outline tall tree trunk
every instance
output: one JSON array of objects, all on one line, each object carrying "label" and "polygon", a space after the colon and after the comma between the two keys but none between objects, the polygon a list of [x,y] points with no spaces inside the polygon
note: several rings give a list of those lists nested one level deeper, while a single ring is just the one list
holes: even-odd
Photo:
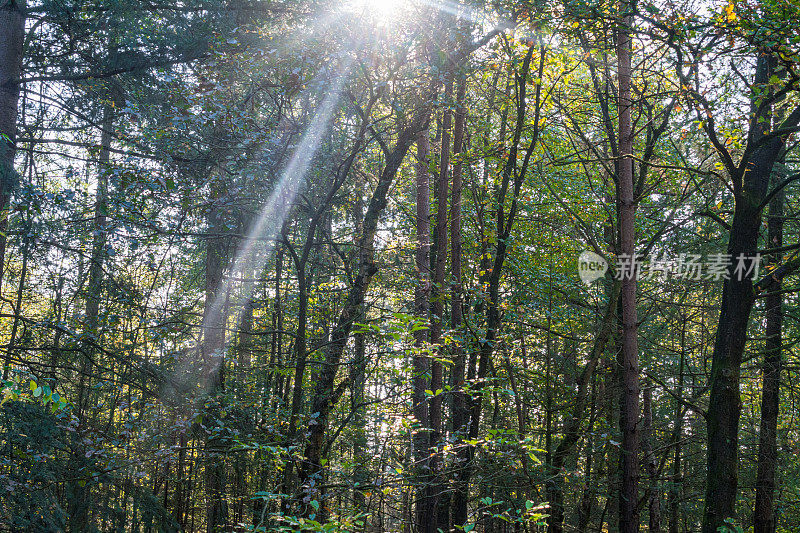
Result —
[{"label": "tall tree trunk", "polygon": [[[239,337],[237,345],[236,376],[236,383],[239,388],[240,393],[245,390],[245,384],[249,376],[251,368],[253,351],[255,347],[253,330],[254,326],[254,316],[255,304],[253,295],[255,286],[255,279],[258,275],[258,269],[253,269],[252,272],[253,279],[245,280],[243,284],[243,291],[245,300],[240,321],[239,332]],[[245,275],[251,274],[248,270]]]},{"label": "tall tree trunk", "polygon": [[[763,378],[755,504],[754,519],[754,533],[775,533],[777,527],[774,500],[777,447],[776,441],[779,409],[780,375],[782,360],[782,305],[781,282],[777,279],[766,296],[766,337],[762,372]],[[774,196],[769,205],[768,230],[768,248],[779,248],[783,246],[784,191],[782,189]],[[772,263],[779,264],[782,255],[778,253],[770,259]]]},{"label": "tall tree trunk", "polygon": [[[283,259],[284,247],[276,242],[275,265],[275,277],[272,319],[273,332],[271,336],[271,344],[270,359],[275,361],[276,367],[282,369],[284,364],[283,351],[283,313],[282,304],[281,281],[283,266]],[[271,389],[268,387],[265,393],[271,393],[273,400],[271,407],[273,411],[277,409],[283,395],[283,386],[285,378],[283,372],[277,373],[275,367],[269,367],[270,381],[273,385]]]},{"label": "tall tree trunk", "polygon": [[[480,276],[480,284],[488,289],[488,294],[481,306],[485,314],[486,328],[484,337],[479,343],[477,378],[470,408],[469,435],[470,440],[477,441],[482,411],[482,389],[486,386],[492,356],[501,324],[500,301],[500,284],[508,248],[508,241],[516,219],[520,190],[525,179],[530,161],[539,139],[539,121],[541,106],[541,82],[547,49],[543,46],[538,47],[539,63],[536,77],[533,128],[528,146],[520,150],[522,131],[526,120],[528,79],[531,63],[536,47],[531,43],[516,77],[518,98],[516,112],[516,121],[508,157],[504,165],[497,195],[496,234],[496,244],[490,268],[483,270],[484,274]],[[474,465],[475,445],[469,444],[465,453],[466,459],[459,475],[462,485],[468,486]],[[457,515],[453,517],[453,525],[463,527],[467,519],[466,515]],[[523,155],[523,162],[519,166],[518,155]],[[506,206],[510,194],[510,206]]]},{"label": "tall tree trunk", "polygon": [[[79,378],[77,392],[76,413],[80,421],[77,435],[83,434],[88,428],[90,415],[86,414],[88,406],[93,404],[92,378],[94,359],[98,355],[97,345],[100,341],[99,314],[103,291],[103,271],[107,240],[108,182],[110,156],[111,134],[113,126],[113,112],[110,106],[106,106],[103,113],[101,128],[100,150],[98,160],[96,199],[93,223],[93,237],[89,268],[85,302],[86,316],[86,329],[90,340],[82,346],[79,370]],[[76,472],[75,479],[70,483],[71,491],[69,510],[71,531],[86,531],[89,527],[90,490],[91,486],[85,476]],[[75,466],[85,463],[84,451],[81,444],[77,443]]]},{"label": "tall tree trunk", "polygon": [[[279,243],[275,243],[275,263],[274,296],[272,301],[270,347],[269,363],[267,367],[267,375],[262,390],[263,398],[261,406],[261,413],[262,421],[267,419],[271,413],[278,413],[282,403],[284,374],[277,369],[283,369],[282,331],[283,325],[281,280],[283,267],[283,259],[284,247]],[[259,491],[266,488],[269,478],[269,469],[265,462],[265,453],[260,449],[255,456],[255,469],[254,478]],[[252,517],[252,525],[257,526],[265,518],[269,507],[273,502],[263,499],[254,499],[251,507]],[[277,480],[274,486],[280,486]]]},{"label": "tall tree trunk", "polygon": [[[451,324],[456,340],[453,344],[452,353],[453,365],[450,382],[453,393],[452,400],[452,430],[460,442],[468,431],[469,412],[468,397],[464,391],[466,364],[466,358],[463,341],[463,310],[462,234],[461,230],[462,216],[463,162],[459,156],[463,149],[466,118],[465,98],[466,94],[466,74],[460,68],[457,74],[456,105],[453,136],[453,153],[455,160],[453,167],[450,213],[451,253]],[[456,465],[454,471],[454,488],[452,497],[451,528],[454,524],[454,517],[467,516],[468,492],[469,488],[461,478],[462,469],[459,467],[467,461],[466,448],[462,441],[456,453]]]},{"label": "tall tree trunk", "polygon": [[[328,209],[334,196],[343,184],[361,147],[367,127],[366,121],[362,121],[354,147],[335,175],[326,195],[310,219],[305,242],[299,255],[284,236],[285,246],[292,256],[298,276],[298,326],[295,341],[295,377],[289,428],[287,434],[287,440],[291,446],[294,439],[303,398],[303,384],[307,355],[307,320],[309,301],[309,287],[312,281],[311,274],[307,273],[306,268],[315,243],[317,231],[324,232],[320,227],[320,223],[329,224]],[[294,463],[290,460],[285,467],[282,486],[284,494],[293,496],[291,475]],[[285,498],[283,507],[286,512],[289,498]],[[352,316],[349,327],[352,327],[352,321],[358,319],[358,316]]]},{"label": "tall tree trunk", "polygon": [[[621,533],[632,533],[639,530],[638,502],[638,457],[639,437],[637,427],[639,415],[639,371],[637,337],[636,284],[635,268],[623,273],[621,291],[622,319],[622,388],[620,417],[622,433],[621,460],[621,482],[619,529]],[[635,211],[633,157],[633,136],[631,118],[631,79],[632,41],[630,36],[632,17],[629,13],[631,6],[626,0],[620,6],[623,11],[618,27],[617,44],[618,74],[618,143],[619,151],[618,174],[618,187],[620,246],[621,257],[627,257],[633,265],[635,258]]]},{"label": "tall tree trunk", "polygon": [[[0,0],[0,294],[5,264],[5,252],[7,239],[9,199],[16,181],[16,174],[14,164],[18,109],[25,29],[25,0]],[[9,353],[4,354],[4,365],[9,366]]]},{"label": "tall tree trunk", "polygon": [[596,493],[597,487],[592,484],[592,472],[595,461],[594,436],[594,425],[597,413],[597,375],[596,371],[592,381],[592,387],[590,411],[589,417],[588,436],[586,447],[586,456],[585,465],[584,484],[578,511],[578,532],[585,533],[588,529],[591,519],[592,513],[596,499]]},{"label": "tall tree trunk", "polygon": [[188,482],[185,478],[184,465],[186,461],[186,453],[188,445],[187,435],[185,430],[179,429],[175,437],[176,443],[179,447],[178,456],[178,460],[176,468],[176,485],[173,496],[173,518],[182,530],[186,530],[185,517],[185,509],[186,511],[185,501],[187,497],[187,488]]},{"label": "tall tree trunk", "polygon": [[[354,358],[350,373],[350,380],[352,384],[351,407],[353,414],[353,424],[355,432],[353,439],[353,503],[356,513],[367,513],[367,501],[364,487],[369,479],[369,469],[370,461],[368,451],[367,424],[365,399],[366,395],[366,372],[368,360],[366,354],[366,340],[364,331],[357,331],[354,336]],[[356,234],[360,234],[363,229],[363,202],[360,196],[354,201],[353,217],[356,227]],[[362,322],[366,320],[366,316],[361,318]],[[369,527],[366,523],[364,527]]]},{"label": "tall tree trunk", "polygon": [[[287,241],[286,247],[293,257],[297,276],[298,298],[298,309],[296,334],[294,340],[294,375],[291,408],[286,438],[287,447],[293,445],[296,437],[298,421],[303,404],[303,387],[307,358],[307,314],[309,302],[308,285],[308,279],[306,273],[306,260],[302,258],[309,257],[304,252],[300,257]],[[281,492],[285,495],[282,506],[284,512],[288,512],[290,503],[293,497],[293,474],[294,460],[290,457],[283,471],[281,487]],[[303,248],[311,250],[311,244],[314,240],[313,228],[312,234],[307,237],[307,245]]]},{"label": "tall tree trunk", "polygon": [[[413,437],[415,482],[417,486],[415,508],[415,532],[424,530],[424,524],[429,523],[431,510],[426,492],[426,487],[429,480],[429,447],[430,439],[428,411],[428,403],[425,391],[428,387],[428,376],[430,369],[430,360],[425,352],[429,339],[429,327],[418,329],[415,333],[415,351],[412,363],[413,396],[412,401],[413,414],[418,427]],[[429,148],[428,130],[424,130],[417,136],[416,193],[417,243],[415,259],[417,275],[417,284],[415,288],[415,314],[427,327],[429,320],[431,283],[430,262],[430,199]]]},{"label": "tall tree trunk", "polygon": [[[748,157],[737,167],[728,166],[733,184],[735,208],[729,236],[727,252],[732,260],[729,279],[724,280],[718,325],[712,357],[711,386],[707,419],[708,432],[706,489],[702,533],[716,533],[730,519],[735,518],[738,489],[738,438],[741,409],[740,386],[740,372],[746,341],[746,333],[755,297],[751,271],[737,274],[734,269],[739,257],[749,262],[756,257],[761,217],[762,204],[766,197],[772,170],[786,142],[787,134],[770,132],[773,120],[771,106],[761,104],[762,94],[768,90],[771,77],[775,71],[776,59],[763,52],[757,59],[755,79],[751,121],[747,146]],[[800,122],[800,106],[774,130],[789,131]]]},{"label": "tall tree trunk", "polygon": [[[350,335],[354,322],[363,316],[362,306],[371,281],[377,270],[375,259],[375,240],[380,216],[387,205],[389,189],[409,148],[428,124],[430,112],[429,104],[424,104],[407,127],[402,130],[394,147],[386,156],[386,161],[370,201],[364,218],[363,229],[358,242],[359,256],[354,270],[356,274],[331,335],[331,339],[324,349],[324,362],[315,384],[311,405],[311,413],[319,413],[307,426],[308,441],[305,450],[305,458],[301,474],[308,501],[316,501],[324,495],[318,490],[323,473],[322,456],[331,413],[344,389],[334,387],[340,361]],[[307,505],[303,513],[308,515],[315,512],[313,506]],[[429,88],[427,97],[433,96],[434,90]]]},{"label": "tall tree trunk", "polygon": [[[245,300],[239,330],[239,337],[237,345],[236,377],[235,382],[237,396],[242,401],[247,401],[248,391],[247,384],[252,363],[252,354],[254,346],[254,304],[253,293],[258,270],[254,269],[252,273],[253,279],[248,279],[243,282],[243,291]],[[251,455],[247,450],[238,450],[234,456],[234,508],[233,519],[235,523],[244,523],[246,503],[248,499],[248,492],[247,481]],[[245,275],[249,275],[251,271],[244,271]]]},{"label": "tall tree trunk", "polygon": [[[219,203],[222,196],[221,185],[215,183],[212,203],[208,217],[208,235],[206,239],[205,294],[201,353],[203,366],[202,373],[203,384],[209,392],[211,405],[207,413],[209,424],[213,425],[220,415],[221,410],[214,407],[224,389],[226,312],[227,306],[222,303],[225,296],[222,292],[226,290],[223,281],[223,275],[228,258],[228,249],[225,236],[226,226]],[[206,523],[208,533],[216,533],[223,530],[228,520],[228,510],[225,492],[226,488],[225,445],[218,436],[211,434],[206,438],[205,461],[205,484],[207,500],[207,510]]]},{"label": "tall tree trunk", "polygon": [[103,272],[106,246],[108,238],[107,233],[108,191],[108,167],[110,160],[111,131],[113,127],[113,111],[109,106],[104,109],[101,125],[101,133],[100,150],[98,160],[98,178],[96,191],[95,210],[93,220],[93,237],[89,268],[85,302],[87,331],[92,338],[88,346],[84,346],[81,361],[77,399],[78,416],[82,415],[90,400],[88,391],[91,386],[90,379],[95,349],[95,344],[99,342],[99,311],[102,298]]},{"label": "tall tree trunk", "polygon": [[442,121],[439,169],[435,188],[436,210],[436,219],[434,251],[434,271],[432,280],[430,342],[437,355],[431,363],[431,377],[430,388],[434,393],[430,400],[429,411],[430,439],[429,446],[431,456],[430,460],[431,480],[427,487],[428,503],[434,514],[433,519],[423,524],[423,531],[433,533],[438,529],[446,529],[449,525],[449,520],[441,520],[439,501],[444,489],[440,480],[442,459],[438,453],[442,432],[442,414],[443,366],[441,361],[446,355],[442,340],[444,313],[446,266],[448,255],[448,198],[449,186],[452,113],[450,106],[453,94],[452,70],[446,74],[445,88],[443,96],[446,106]]},{"label": "tall tree trunk", "polygon": [[680,356],[678,372],[678,381],[676,393],[675,420],[676,427],[674,431],[673,446],[674,451],[673,468],[670,488],[668,496],[669,514],[669,533],[678,533],[680,528],[680,517],[679,508],[682,459],[683,417],[683,403],[684,368],[686,349],[686,333],[687,317],[684,312],[681,318],[681,325]]},{"label": "tall tree trunk", "polygon": [[[7,347],[8,352],[14,349],[16,343],[19,324],[22,314],[22,308],[23,298],[28,270],[28,265],[31,249],[31,238],[32,234],[31,225],[31,217],[29,215],[22,228],[24,234],[22,238],[22,262],[15,302],[13,310],[14,316],[10,335]],[[7,379],[7,374],[9,367],[5,366],[3,370],[3,379]]]}]

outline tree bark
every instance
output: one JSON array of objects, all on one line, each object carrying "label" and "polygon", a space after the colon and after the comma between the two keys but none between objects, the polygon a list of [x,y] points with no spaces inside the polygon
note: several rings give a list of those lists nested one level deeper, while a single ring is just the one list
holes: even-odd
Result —
[{"label": "tree bark", "polygon": [[436,218],[434,252],[434,269],[431,296],[430,342],[437,355],[431,362],[431,374],[430,389],[434,394],[429,398],[430,454],[430,470],[431,478],[427,488],[427,504],[433,511],[433,519],[423,523],[423,532],[434,533],[439,529],[446,529],[449,525],[449,520],[441,517],[440,499],[444,491],[440,477],[442,462],[439,452],[442,429],[443,367],[441,359],[446,356],[446,350],[442,343],[446,291],[445,287],[446,269],[448,254],[448,196],[449,188],[451,131],[453,114],[450,104],[453,96],[453,81],[452,70],[447,73],[443,97],[446,107],[443,114],[442,122],[439,167],[435,190],[436,208]]},{"label": "tree bark", "polygon": [[[351,332],[354,321],[363,315],[362,305],[371,281],[377,270],[375,259],[375,237],[378,227],[379,218],[387,205],[389,189],[409,148],[428,124],[430,112],[429,103],[423,103],[421,109],[400,133],[394,147],[386,156],[385,164],[368,206],[358,244],[359,255],[352,284],[331,335],[331,339],[324,351],[324,364],[318,376],[314,389],[311,411],[314,415],[310,421],[307,429],[308,439],[301,476],[306,494],[303,499],[307,503],[322,496],[319,487],[323,472],[322,455],[331,412],[338,400],[341,390],[334,387],[340,361]],[[308,504],[303,511],[306,516],[314,513],[314,507]],[[433,90],[429,89],[425,96],[428,102],[432,100]]]},{"label": "tree bark", "polygon": [[417,245],[415,255],[417,282],[415,289],[415,316],[424,322],[425,328],[418,329],[415,333],[415,351],[412,363],[412,373],[413,387],[412,408],[414,417],[418,426],[413,437],[414,475],[416,484],[414,532],[423,531],[424,525],[431,522],[431,510],[426,492],[426,487],[430,477],[429,454],[430,434],[429,430],[428,403],[425,391],[428,387],[428,376],[430,369],[430,358],[425,354],[429,340],[431,279],[430,266],[430,202],[429,149],[428,131],[424,130],[417,137],[416,198]]},{"label": "tree bark", "polygon": [[[771,134],[772,116],[771,105],[762,106],[758,96],[753,96],[753,113],[745,152],[749,155],[736,168],[729,168],[733,182],[735,206],[729,237],[727,252],[732,260],[729,279],[724,280],[719,320],[712,356],[711,387],[707,420],[708,427],[707,476],[702,533],[715,533],[736,515],[736,502],[738,491],[738,434],[741,409],[740,386],[740,372],[746,341],[746,333],[755,297],[752,278],[753,272],[736,275],[733,268],[739,256],[751,260],[756,256],[761,218],[762,203],[767,196],[767,191],[772,170],[786,142],[786,134]],[[754,88],[759,92],[768,87],[769,81],[775,70],[776,59],[763,52],[757,60]],[[800,120],[800,108],[796,108],[777,129],[784,131],[797,125]]]},{"label": "tree bark", "polygon": [[[780,280],[776,280],[765,297],[766,335],[762,373],[762,394],[754,518],[754,533],[775,533],[777,526],[774,505],[775,479],[777,455],[777,432],[780,392],[780,374],[782,363],[782,297]],[[784,191],[780,190],[770,201],[768,221],[768,248],[780,248],[783,244]],[[771,263],[778,264],[781,260],[780,253],[771,258]]]},{"label": "tree bark", "polygon": [[[621,533],[631,533],[639,531],[638,500],[638,458],[639,436],[637,427],[639,415],[639,376],[635,269],[623,274],[621,284],[622,326],[621,352],[622,372],[622,387],[620,420],[622,432],[621,459],[621,482],[619,529]],[[635,261],[635,211],[633,157],[633,136],[631,118],[631,81],[632,41],[630,36],[632,17],[628,12],[632,7],[624,0],[621,4],[622,12],[617,37],[618,81],[618,143],[619,151],[618,174],[618,187],[620,246],[620,255]]]},{"label": "tree bark", "polygon": [[[8,227],[8,212],[10,196],[16,181],[16,173],[14,169],[15,147],[17,128],[18,104],[19,99],[25,29],[25,0],[1,0],[0,5],[0,295],[2,291],[2,283],[5,264],[6,234]],[[4,356],[4,363],[7,367],[10,363],[8,352]]]},{"label": "tree bark", "polygon": [[[93,222],[93,236],[85,301],[86,329],[90,340],[82,346],[81,352],[77,392],[76,413],[80,420],[79,435],[88,429],[87,409],[93,402],[91,389],[94,358],[98,352],[96,348],[100,340],[99,314],[103,291],[103,267],[106,253],[107,235],[108,191],[108,167],[110,160],[111,133],[113,126],[113,110],[108,106],[104,108],[101,126],[100,150],[98,157],[96,200]],[[72,531],[85,531],[89,526],[89,515],[91,486],[85,477],[76,474],[76,479],[71,482],[71,497],[69,506],[70,524]],[[82,445],[77,444],[75,463],[80,464],[85,461]]]},{"label": "tree bark", "polygon": [[[466,74],[460,69],[457,75],[456,104],[453,137],[453,153],[455,160],[453,165],[450,210],[451,255],[451,323],[455,338],[452,350],[453,367],[451,372],[452,408],[452,426],[453,432],[459,440],[466,436],[468,429],[469,408],[467,395],[464,391],[464,383],[466,367],[466,357],[462,338],[463,318],[463,310],[462,233],[461,229],[462,217],[463,163],[459,156],[463,150],[466,119],[465,99],[466,95]],[[454,524],[453,517],[467,516],[468,488],[461,478],[461,467],[467,460],[466,447],[461,444],[456,453],[456,465],[454,471],[454,488],[452,497],[451,528]]]},{"label": "tree bark", "polygon": [[[228,250],[225,236],[226,226],[219,203],[222,197],[219,183],[215,183],[208,219],[208,233],[206,239],[205,292],[201,353],[203,367],[202,372],[203,384],[208,392],[212,402],[206,410],[209,425],[215,424],[219,414],[213,403],[218,401],[218,396],[224,389],[225,340],[226,314],[227,306],[222,304],[224,286],[223,275],[228,259]],[[205,461],[205,484],[207,499],[207,508],[206,524],[208,533],[217,533],[225,527],[228,519],[228,510],[225,494],[226,487],[225,446],[218,437],[211,434],[206,438]]]}]

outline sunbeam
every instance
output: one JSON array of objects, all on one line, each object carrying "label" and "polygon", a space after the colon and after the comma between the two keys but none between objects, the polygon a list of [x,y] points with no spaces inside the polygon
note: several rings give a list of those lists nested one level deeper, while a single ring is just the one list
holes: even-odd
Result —
[{"label": "sunbeam", "polygon": [[[239,316],[251,297],[253,284],[246,283],[242,284],[242,292],[236,302],[226,302],[234,281],[246,277],[246,273],[254,268],[258,256],[256,243],[265,242],[265,254],[269,254],[274,247],[274,240],[280,230],[303,183],[313,158],[337,108],[340,98],[342,89],[350,71],[350,61],[346,61],[338,70],[332,84],[317,110],[313,119],[293,153],[265,205],[264,205],[231,263],[228,275],[224,277],[219,288],[215,292],[215,297],[203,321],[202,327],[204,332],[219,320],[221,314],[225,312],[226,303],[230,309],[237,309]],[[206,382],[224,359],[219,356],[214,358],[211,368],[201,368],[205,361],[188,361],[194,368],[182,368],[178,375],[201,381],[199,385],[205,390],[210,384]]]},{"label": "sunbeam", "polygon": [[420,4],[451,15],[457,19],[469,21],[479,26],[489,26],[493,28],[508,29],[512,27],[510,24],[499,24],[496,19],[485,12],[474,9],[466,5],[446,0],[415,0]]}]

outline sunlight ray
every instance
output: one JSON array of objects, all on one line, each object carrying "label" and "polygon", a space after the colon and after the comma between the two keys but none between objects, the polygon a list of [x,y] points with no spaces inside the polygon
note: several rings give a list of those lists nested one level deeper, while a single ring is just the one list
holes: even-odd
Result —
[{"label": "sunlight ray", "polygon": [[[302,185],[323,137],[337,108],[343,87],[350,71],[350,60],[339,68],[322,102],[317,109],[315,115],[280,176],[268,200],[264,205],[231,263],[228,275],[224,277],[203,323],[203,332],[218,320],[226,305],[227,296],[235,283],[246,277],[246,273],[253,269],[257,260],[261,260],[257,244],[265,241],[265,256],[274,249],[274,241],[291,209],[292,204]],[[243,283],[241,293],[235,303],[227,302],[231,309],[237,309],[237,324],[245,306],[251,298],[253,283]],[[216,369],[201,369],[202,362],[196,360],[193,369],[186,369],[178,375],[189,374],[194,379],[200,379],[200,370],[206,378]],[[213,364],[218,365],[224,360],[218,356]],[[209,383],[200,383],[204,390]]]}]

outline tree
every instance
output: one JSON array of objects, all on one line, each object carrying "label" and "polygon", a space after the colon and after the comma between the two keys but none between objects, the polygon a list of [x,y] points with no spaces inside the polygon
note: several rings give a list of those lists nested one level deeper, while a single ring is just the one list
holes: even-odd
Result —
[{"label": "tree", "polygon": [[[14,77],[0,69],[16,119],[3,121],[4,193],[0,348],[4,365],[0,402],[0,529],[48,531],[484,531],[704,530],[747,529],[781,532],[799,521],[800,465],[790,451],[798,447],[795,311],[800,229],[797,217],[798,89],[796,5],[779,0],[698,5],[652,1],[605,3],[335,4],[237,2],[127,3],[94,0],[85,2],[4,2],[0,36],[21,35],[24,56]],[[17,54],[16,44],[0,49],[0,59]],[[757,275],[752,256],[767,258]]]},{"label": "tree", "polygon": [[[15,0],[4,0],[0,6],[0,75],[0,128],[0,283],[5,265],[4,261],[7,241],[8,211],[11,194],[16,181],[15,177],[14,162],[17,127],[18,104],[23,55],[23,44],[25,32],[25,2]],[[4,365],[8,365],[9,361],[5,359]]]},{"label": "tree", "polygon": [[[620,416],[622,432],[621,461],[621,483],[619,529],[624,533],[639,531],[638,497],[639,461],[639,375],[636,296],[636,269],[631,272],[623,272],[621,286],[621,351],[622,391]],[[634,189],[633,156],[633,131],[631,121],[631,55],[632,43],[630,35],[631,15],[626,12],[631,8],[628,4],[623,3],[620,23],[617,30],[618,90],[618,127],[619,135],[618,146],[619,160],[617,164],[619,229],[620,235],[620,257],[627,257],[633,264],[636,260],[635,239],[635,215],[636,203]]]}]

